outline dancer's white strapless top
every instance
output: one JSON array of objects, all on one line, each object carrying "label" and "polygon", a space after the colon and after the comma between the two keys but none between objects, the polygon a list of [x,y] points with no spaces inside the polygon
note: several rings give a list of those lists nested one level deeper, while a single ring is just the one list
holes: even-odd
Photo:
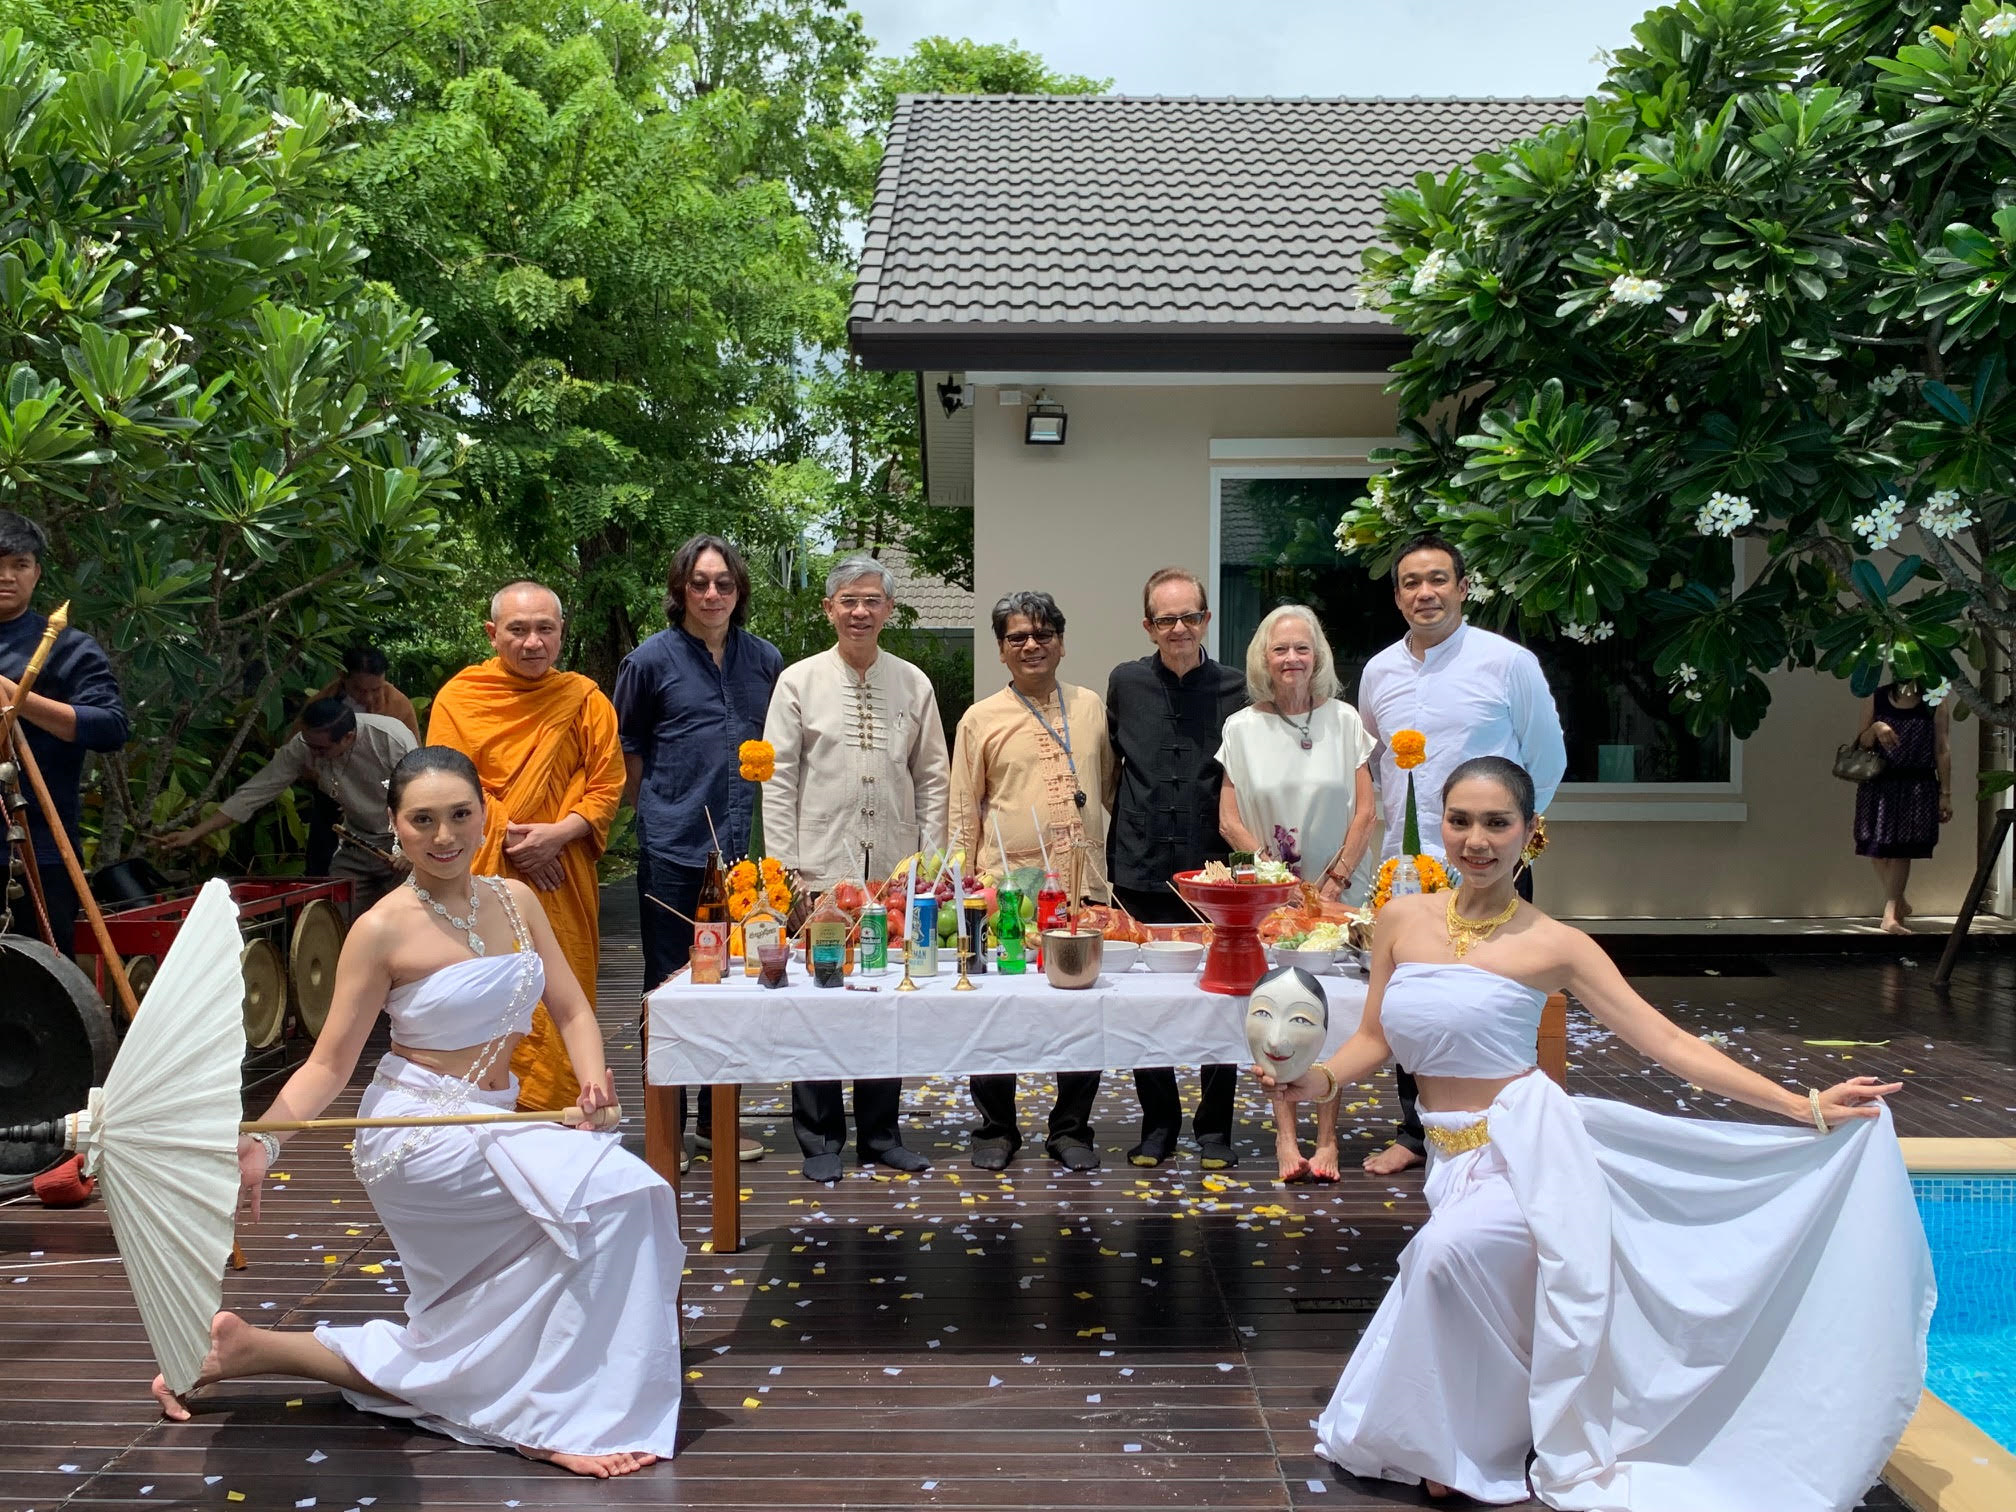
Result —
[{"label": "dancer's white strapless top", "polygon": [[525,1034],[531,1029],[533,1009],[544,988],[543,962],[536,950],[521,950],[510,953],[472,958],[447,966],[392,990],[385,1004],[395,1044],[419,1050],[456,1050],[481,1045],[503,1034]]},{"label": "dancer's white strapless top", "polygon": [[1490,1078],[1520,1075],[1536,1065],[1538,1027],[1547,994],[1501,975],[1461,963],[1402,962],[1395,966],[1380,1004],[1380,1026],[1397,1062],[1415,1075]]}]

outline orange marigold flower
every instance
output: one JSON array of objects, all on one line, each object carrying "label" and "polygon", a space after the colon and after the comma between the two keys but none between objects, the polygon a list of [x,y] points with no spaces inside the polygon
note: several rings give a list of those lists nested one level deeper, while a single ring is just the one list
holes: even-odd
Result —
[{"label": "orange marigold flower", "polygon": [[781,861],[773,857],[765,857],[759,862],[761,876],[766,883],[782,882],[785,874]]},{"label": "orange marigold flower", "polygon": [[767,742],[761,740],[743,741],[738,748],[738,761],[747,764],[755,765],[774,763],[775,756],[774,747]]},{"label": "orange marigold flower", "polygon": [[1402,770],[1409,770],[1420,765],[1425,760],[1426,740],[1422,733],[1414,730],[1401,730],[1392,735],[1389,745],[1397,767]]},{"label": "orange marigold flower", "polygon": [[758,868],[754,863],[745,859],[734,864],[729,870],[726,880],[730,892],[741,892],[753,890],[758,884]]},{"label": "orange marigold flower", "polygon": [[771,907],[779,912],[788,912],[793,900],[791,889],[781,881],[770,883],[765,890],[765,895]]},{"label": "orange marigold flower", "polygon": [[728,901],[728,908],[731,921],[740,922],[745,919],[756,903],[758,895],[752,890],[738,890],[732,893]]}]

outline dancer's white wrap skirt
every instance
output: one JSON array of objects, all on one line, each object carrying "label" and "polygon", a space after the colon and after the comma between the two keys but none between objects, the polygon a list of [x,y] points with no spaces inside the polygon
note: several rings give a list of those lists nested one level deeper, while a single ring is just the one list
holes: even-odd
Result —
[{"label": "dancer's white wrap skirt", "polygon": [[[354,1327],[318,1326],[315,1336],[385,1394],[345,1393],[358,1408],[410,1420],[466,1443],[582,1454],[629,1452],[673,1456],[681,1388],[677,1301],[685,1253],[672,1188],[622,1148],[617,1135],[543,1124],[432,1129],[368,1191],[400,1257],[408,1295],[405,1324],[379,1318]],[[359,1107],[362,1117],[439,1112],[425,1097],[445,1079],[390,1054]],[[355,1150],[360,1165],[406,1141],[413,1130],[358,1130]],[[516,1101],[515,1080],[509,1090],[475,1094],[469,1101],[508,1111]]]},{"label": "dancer's white wrap skirt", "polygon": [[[1525,1500],[1529,1465],[1533,1491],[1547,1507],[1627,1512],[1841,1512],[1860,1503],[1918,1405],[1935,1292],[1927,1247],[1888,1111],[1820,1137],[1810,1130],[1667,1117],[1602,1100],[1569,1097],[1543,1075],[1530,1074],[1507,1086],[1488,1111],[1489,1143],[1453,1156],[1432,1155],[1425,1190],[1433,1215],[1400,1256],[1399,1272],[1316,1427],[1319,1452],[1353,1475],[1411,1482],[1433,1478],[1488,1503]],[[1463,1128],[1478,1115],[1423,1115],[1430,1127]]]}]

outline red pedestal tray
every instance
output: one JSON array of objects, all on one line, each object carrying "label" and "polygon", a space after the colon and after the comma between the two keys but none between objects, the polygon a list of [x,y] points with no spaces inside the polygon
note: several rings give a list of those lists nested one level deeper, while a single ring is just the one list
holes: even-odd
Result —
[{"label": "red pedestal tray", "polygon": [[1198,872],[1178,872],[1173,880],[1182,898],[1212,923],[1212,942],[1207,953],[1200,985],[1204,991],[1235,996],[1248,996],[1267,970],[1266,954],[1257,934],[1257,925],[1271,912],[1299,896],[1299,884],[1292,881],[1283,883],[1207,883],[1197,880]]}]

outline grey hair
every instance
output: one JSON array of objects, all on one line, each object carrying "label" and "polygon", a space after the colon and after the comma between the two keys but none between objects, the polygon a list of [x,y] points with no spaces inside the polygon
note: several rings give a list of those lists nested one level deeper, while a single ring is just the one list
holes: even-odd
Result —
[{"label": "grey hair", "polygon": [[557,592],[546,585],[530,579],[518,579],[503,585],[493,594],[489,607],[489,620],[495,623],[502,618],[500,606],[506,595],[518,589],[532,589],[548,594],[553,600],[557,618],[564,624],[566,616],[564,606]]},{"label": "grey hair", "polygon": [[1253,703],[1272,702],[1274,694],[1267,666],[1267,648],[1277,626],[1286,619],[1300,619],[1308,628],[1316,659],[1309,681],[1312,704],[1336,697],[1338,692],[1333,653],[1315,609],[1303,604],[1285,604],[1275,608],[1264,617],[1248,645],[1245,661],[1245,676],[1248,699]]},{"label": "grey hair", "polygon": [[825,597],[833,598],[842,586],[866,577],[878,578],[883,593],[893,602],[895,598],[895,579],[888,567],[876,558],[865,554],[856,554],[839,561],[829,572],[825,581]]}]

